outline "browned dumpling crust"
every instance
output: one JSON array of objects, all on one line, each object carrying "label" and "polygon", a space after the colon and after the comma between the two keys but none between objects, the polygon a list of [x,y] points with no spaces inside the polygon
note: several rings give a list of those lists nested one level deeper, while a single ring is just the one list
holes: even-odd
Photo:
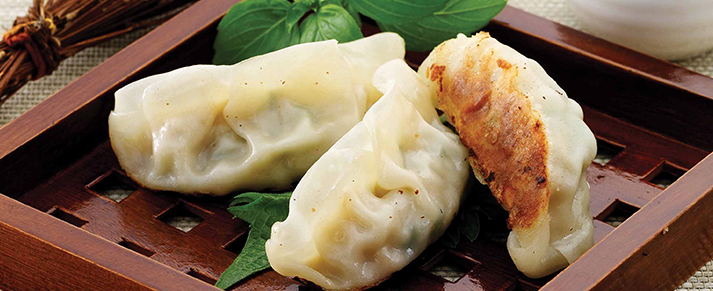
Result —
[{"label": "browned dumpling crust", "polygon": [[487,184],[498,201],[509,213],[508,225],[512,230],[508,237],[507,247],[513,261],[520,271],[533,278],[545,276],[567,266],[593,245],[593,224],[589,208],[589,191],[585,171],[596,154],[596,139],[584,122],[581,107],[565,93],[537,62],[500,43],[485,32],[471,37],[460,35],[439,45],[420,66],[419,73],[428,79],[430,90],[435,93],[439,109],[446,113],[449,121],[457,130],[463,144],[471,151],[468,160],[481,183]]},{"label": "browned dumpling crust", "polygon": [[[437,95],[439,109],[446,113],[449,121],[458,131],[461,141],[470,151],[469,162],[480,181],[487,184],[498,201],[509,213],[508,227],[530,227],[547,210],[549,195],[547,184],[548,179],[546,170],[547,144],[545,133],[538,113],[533,110],[527,96],[510,84],[510,80],[517,78],[517,68],[504,59],[496,58],[491,54],[479,59],[475,51],[463,51],[465,65],[454,71],[446,69],[445,65],[434,63],[426,71],[427,78],[438,84]],[[493,81],[490,76],[494,74],[494,66],[489,66],[493,61],[503,70],[503,77]],[[439,45],[436,51],[444,47]]]}]

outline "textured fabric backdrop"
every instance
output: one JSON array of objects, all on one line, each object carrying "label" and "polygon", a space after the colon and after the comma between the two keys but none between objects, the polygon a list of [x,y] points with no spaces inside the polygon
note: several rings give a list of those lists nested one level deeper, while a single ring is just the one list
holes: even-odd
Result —
[{"label": "textured fabric backdrop", "polygon": [[[19,91],[0,108],[0,126],[9,122],[73,80],[85,73],[144,34],[148,30],[143,30],[108,42],[96,47],[90,48],[64,61],[54,73],[39,80],[31,82]],[[565,0],[509,0],[510,5],[577,29],[584,30],[570,10]],[[4,31],[10,28],[15,17],[25,14],[32,1],[28,0],[0,0],[0,31]],[[683,285],[677,291],[690,290],[713,291],[713,262],[709,262]],[[693,70],[713,77],[713,51],[706,54],[677,63]],[[195,225],[191,220],[180,219],[174,223],[177,227],[188,229]]]}]

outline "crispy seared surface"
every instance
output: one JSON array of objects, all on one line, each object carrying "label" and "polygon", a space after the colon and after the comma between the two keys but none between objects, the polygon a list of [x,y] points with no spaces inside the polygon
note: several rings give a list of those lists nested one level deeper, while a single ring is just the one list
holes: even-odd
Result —
[{"label": "crispy seared surface", "polygon": [[[493,194],[504,208],[509,211],[509,228],[528,228],[547,210],[549,196],[546,166],[547,152],[547,141],[539,114],[532,110],[530,101],[526,95],[516,90],[513,83],[518,73],[517,68],[505,60],[499,59],[491,53],[484,53],[479,64],[475,51],[463,51],[465,64],[458,71],[446,70],[445,66],[435,62],[426,72],[427,77],[438,84],[438,93],[439,109],[446,113],[449,121],[456,129],[463,143],[470,151],[469,161],[477,177],[483,182],[487,183]],[[500,69],[504,71],[499,79],[491,82],[490,78],[494,71]]]}]

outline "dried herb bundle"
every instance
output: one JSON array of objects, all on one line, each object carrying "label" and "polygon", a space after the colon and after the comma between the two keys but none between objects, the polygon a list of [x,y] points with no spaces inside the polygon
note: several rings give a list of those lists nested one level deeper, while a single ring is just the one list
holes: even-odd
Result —
[{"label": "dried herb bundle", "polygon": [[86,48],[120,35],[148,26],[162,22],[170,17],[176,9],[196,0],[34,0],[33,6],[29,10],[28,15],[16,18],[12,28],[4,34],[0,43],[0,105],[30,80],[34,80],[51,73],[61,61]]}]

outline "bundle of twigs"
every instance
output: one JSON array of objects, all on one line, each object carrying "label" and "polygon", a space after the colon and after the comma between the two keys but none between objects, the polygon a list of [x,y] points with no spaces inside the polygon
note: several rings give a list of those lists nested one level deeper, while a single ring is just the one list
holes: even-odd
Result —
[{"label": "bundle of twigs", "polygon": [[52,73],[61,61],[90,46],[143,27],[157,24],[167,19],[178,8],[196,0],[34,0],[33,6],[29,10],[28,15],[16,18],[12,28],[4,34],[0,43],[0,105],[30,80],[34,80]]}]

